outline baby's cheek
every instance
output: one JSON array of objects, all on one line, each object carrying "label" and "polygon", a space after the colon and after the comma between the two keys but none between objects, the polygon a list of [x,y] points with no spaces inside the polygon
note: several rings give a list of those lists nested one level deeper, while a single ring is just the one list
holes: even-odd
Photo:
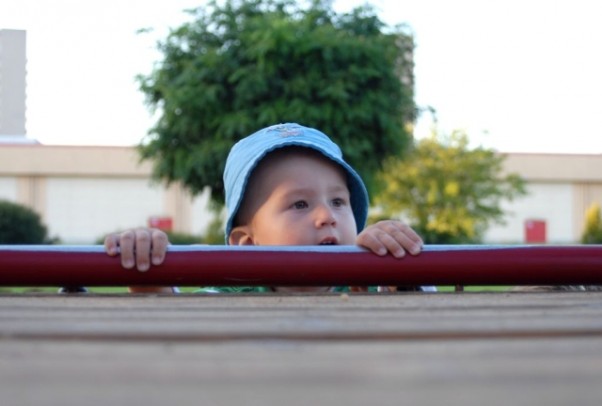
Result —
[{"label": "baby's cheek", "polygon": [[350,227],[346,228],[340,237],[341,239],[340,243],[344,245],[354,245],[357,243],[358,237],[356,230],[355,224],[354,224]]}]

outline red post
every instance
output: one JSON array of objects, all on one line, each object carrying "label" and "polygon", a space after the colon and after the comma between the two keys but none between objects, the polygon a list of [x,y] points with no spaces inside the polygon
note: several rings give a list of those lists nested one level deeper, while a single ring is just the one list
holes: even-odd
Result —
[{"label": "red post", "polygon": [[528,244],[542,244],[547,242],[547,231],[546,222],[547,221],[543,220],[530,219],[525,221],[525,242]]},{"label": "red post", "polygon": [[151,228],[156,228],[166,232],[171,232],[173,228],[173,220],[171,217],[159,216],[151,216],[148,220],[148,226]]}]

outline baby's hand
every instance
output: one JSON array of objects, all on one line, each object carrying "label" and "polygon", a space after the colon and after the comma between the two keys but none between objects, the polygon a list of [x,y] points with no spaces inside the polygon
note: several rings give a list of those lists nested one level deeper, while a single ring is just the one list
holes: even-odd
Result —
[{"label": "baby's hand", "polygon": [[105,239],[104,244],[105,249],[108,255],[115,256],[121,253],[121,263],[124,268],[131,269],[135,267],[137,270],[143,272],[148,270],[151,265],[160,265],[164,260],[169,243],[167,235],[162,231],[157,229],[143,228],[138,228],[108,235]]},{"label": "baby's hand", "polygon": [[397,258],[402,258],[408,252],[413,255],[419,254],[422,248],[423,242],[419,235],[409,226],[401,221],[389,220],[385,220],[369,226],[358,235],[356,241],[357,245],[367,248],[376,254],[382,256],[390,253]]}]

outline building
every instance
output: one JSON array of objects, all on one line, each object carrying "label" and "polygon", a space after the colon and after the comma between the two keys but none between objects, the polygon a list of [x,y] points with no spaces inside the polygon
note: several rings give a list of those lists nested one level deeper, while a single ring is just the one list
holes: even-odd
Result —
[{"label": "building", "polygon": [[107,233],[134,227],[153,225],[179,232],[197,235],[203,234],[212,217],[207,209],[208,193],[193,197],[177,184],[167,186],[151,181],[151,166],[148,162],[140,163],[135,147],[44,146],[39,144],[16,144],[0,143],[0,198],[26,205],[38,212],[49,229],[50,237],[57,237],[65,244],[92,244]]},{"label": "building", "polygon": [[[135,147],[44,146],[39,144],[0,144],[0,198],[24,204],[36,210],[49,228],[51,237],[58,237],[65,244],[91,244],[106,234],[117,230],[153,224],[179,232],[200,235],[204,233],[212,217],[207,208],[208,193],[193,197],[177,184],[168,186],[151,181],[152,168],[149,162],[141,163]],[[521,243],[525,242],[572,243],[579,241],[583,228],[585,211],[594,202],[602,202],[602,155],[536,154],[506,154],[505,171],[520,174],[527,182],[528,195],[504,205],[508,214],[506,224],[491,227],[485,236],[488,243]]]},{"label": "building", "polygon": [[16,30],[0,29],[0,137],[10,136],[13,137],[24,137],[26,133],[25,122],[26,100],[26,33],[22,30]]},{"label": "building", "polygon": [[529,241],[534,242],[571,243],[578,242],[584,229],[585,211],[593,202],[602,203],[602,154],[558,154],[512,153],[506,154],[505,171],[520,174],[527,182],[528,195],[513,202],[507,202],[504,207],[507,213],[506,225],[491,226],[486,235],[486,241],[493,242],[513,243]]}]

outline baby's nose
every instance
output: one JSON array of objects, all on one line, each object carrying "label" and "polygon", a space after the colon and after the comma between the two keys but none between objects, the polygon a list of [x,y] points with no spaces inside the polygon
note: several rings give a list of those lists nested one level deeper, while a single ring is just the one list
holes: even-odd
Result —
[{"label": "baby's nose", "polygon": [[334,213],[332,209],[326,205],[322,205],[316,208],[316,227],[322,227],[326,225],[332,225],[336,224],[336,219]]}]

